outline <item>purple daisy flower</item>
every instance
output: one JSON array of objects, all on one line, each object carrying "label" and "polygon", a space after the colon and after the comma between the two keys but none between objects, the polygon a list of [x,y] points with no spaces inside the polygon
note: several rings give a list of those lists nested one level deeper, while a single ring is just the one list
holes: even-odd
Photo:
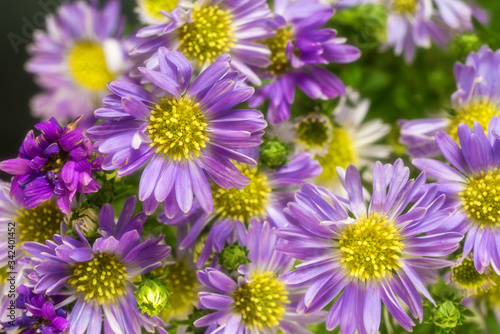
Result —
[{"label": "purple daisy flower", "polygon": [[471,127],[474,121],[478,121],[485,130],[492,117],[500,115],[500,50],[494,52],[484,45],[477,53],[470,53],[464,64],[459,63],[455,64],[454,71],[458,90],[452,95],[451,100],[454,112],[450,118],[421,119],[408,121],[400,120],[401,132],[400,142],[407,145],[408,153],[414,157],[432,157],[440,154],[435,139],[435,135],[440,131],[446,131],[454,140],[458,142],[458,124],[464,123]]},{"label": "purple daisy flower", "polygon": [[[244,189],[225,189],[216,185],[212,186],[214,205],[214,211],[210,213],[205,213],[197,202],[191,211],[187,216],[180,214],[174,217],[170,218],[163,213],[159,215],[159,221],[166,224],[176,226],[190,225],[189,231],[183,239],[179,240],[181,249],[186,248],[194,248],[201,239],[203,243],[197,262],[198,267],[203,266],[213,252],[219,252],[224,246],[226,241],[231,243],[237,240],[243,242],[246,235],[246,227],[253,220],[260,222],[267,221],[274,227],[282,227],[288,223],[283,214],[283,209],[289,201],[293,200],[293,193],[304,180],[317,176],[321,173],[321,168],[317,160],[312,160],[309,154],[305,152],[292,158],[288,164],[273,171],[268,169],[239,164],[237,166],[240,172],[251,181]],[[208,230],[206,238],[200,238]]]},{"label": "purple daisy flower", "polygon": [[266,67],[269,63],[269,49],[263,45],[254,42],[272,36],[273,32],[271,27],[272,15],[265,0],[196,0],[188,11],[181,7],[168,12],[164,11],[160,12],[168,19],[165,23],[150,26],[142,29],[137,33],[137,37],[146,38],[146,41],[136,47],[130,54],[137,59],[148,59],[156,53],[159,47],[165,47],[172,50],[178,50],[195,64],[195,69],[204,69],[223,54],[230,54],[232,59],[231,66],[248,77],[248,80],[256,84],[260,84],[260,79],[250,67]]},{"label": "purple daisy flower", "polygon": [[299,88],[312,99],[330,99],[345,94],[345,86],[337,76],[317,65],[332,63],[351,63],[360,57],[360,51],[355,47],[344,44],[345,39],[336,37],[336,31],[332,29],[320,28],[331,18],[334,9],[318,0],[302,0],[291,2],[284,0],[275,0],[274,4],[276,32],[275,36],[259,41],[271,50],[270,63],[268,67],[260,71],[262,76],[273,80],[272,82],[258,89],[249,102],[252,107],[256,107],[263,103],[266,98],[270,100],[267,117],[272,125],[290,119],[290,107],[294,99],[295,87]]},{"label": "purple daisy flower", "polygon": [[67,311],[61,308],[56,310],[52,301],[48,300],[47,296],[34,293],[32,289],[22,285],[17,289],[18,295],[16,302],[16,310],[22,310],[22,316],[17,318],[11,322],[6,322],[2,324],[8,330],[14,330],[27,334],[34,334],[38,333],[49,334],[59,334],[66,333],[70,325],[67,319]]},{"label": "purple daisy flower", "polygon": [[147,214],[152,214],[161,201],[166,215],[172,217],[180,210],[185,213],[191,209],[194,195],[205,212],[212,212],[212,195],[207,176],[224,189],[235,187],[242,188],[250,181],[238,171],[230,160],[255,164],[253,159],[236,151],[240,149],[256,147],[261,143],[260,139],[267,124],[259,111],[251,109],[232,110],[232,108],[248,99],[253,93],[253,89],[244,84],[244,78],[230,69],[230,55],[223,55],[196,78],[191,84],[192,67],[185,57],[177,51],[159,48],[159,70],[140,68],[144,80],[149,80],[148,90],[140,86],[124,82],[113,82],[108,85],[114,94],[104,99],[104,107],[95,111],[96,116],[104,122],[88,130],[90,137],[95,140],[100,152],[107,155],[103,163],[103,169],[110,170],[118,168],[117,174],[121,176],[128,175],[146,164],[139,186],[139,197]]},{"label": "purple daisy flower", "polygon": [[95,4],[91,5],[81,1],[65,4],[60,7],[55,15],[48,15],[46,23],[46,31],[37,30],[34,34],[34,43],[28,47],[28,51],[32,56],[26,66],[27,71],[34,74],[36,82],[43,88],[44,92],[34,97],[30,103],[35,117],[40,117],[44,119],[54,116],[62,120],[68,121],[80,115],[84,115],[82,127],[86,128],[96,122],[92,113],[103,97],[109,93],[106,86],[107,82],[117,79],[124,73],[128,65],[126,61],[128,52],[126,44],[122,37],[122,30],[124,21],[120,16],[120,1],[110,0],[101,11]]},{"label": "purple daisy flower", "polygon": [[78,229],[79,239],[57,235],[45,244],[30,242],[24,243],[24,249],[33,255],[35,264],[34,270],[29,277],[35,293],[43,293],[49,295],[60,294],[68,296],[61,304],[68,304],[76,301],[68,318],[70,323],[69,332],[77,334],[100,334],[102,328],[107,332],[124,334],[129,333],[141,333],[141,325],[149,332],[154,332],[156,326],[163,324],[157,317],[151,318],[139,312],[133,292],[137,289],[132,282],[140,275],[149,272],[162,264],[161,260],[170,253],[170,247],[160,244],[164,237],[160,237],[140,243],[140,233],[147,216],[141,212],[132,217],[137,201],[134,196],[127,200],[116,224],[112,206],[108,203],[102,207],[99,214],[99,230],[102,236],[91,245]]},{"label": "purple daisy flower", "polygon": [[199,293],[199,307],[216,311],[195,321],[194,325],[198,327],[209,327],[206,333],[242,334],[261,333],[276,333],[279,329],[285,333],[296,334],[312,333],[306,329],[308,325],[325,321],[322,313],[314,316],[296,314],[296,306],[305,291],[289,286],[282,280],[282,275],[290,271],[294,263],[294,259],[282,253],[275,251],[278,240],[274,229],[266,222],[262,224],[254,220],[250,225],[247,237],[246,246],[250,251],[248,258],[253,262],[240,266],[237,281],[216,269],[210,268],[198,272],[198,277],[201,283],[208,287],[211,291]]},{"label": "purple daisy flower", "polygon": [[352,164],[346,170],[345,179],[341,180],[348,194],[348,198],[344,199],[321,187],[305,184],[296,196],[296,202],[290,203],[284,211],[292,226],[279,229],[277,234],[289,242],[276,249],[305,262],[297,265],[296,270],[286,275],[284,282],[293,286],[307,287],[307,291],[296,307],[299,313],[314,314],[334,300],[326,320],[326,328],[331,331],[338,326],[343,334],[364,333],[378,333],[381,315],[381,302],[405,330],[411,331],[414,323],[402,306],[406,304],[414,318],[423,319],[422,299],[419,292],[433,303],[432,299],[423,282],[434,273],[433,269],[447,267],[453,263],[440,258],[456,250],[464,235],[449,231],[462,222],[463,215],[458,214],[451,208],[444,206],[445,196],[436,197],[438,186],[433,186],[420,195],[416,194],[425,182],[425,172],[414,180],[409,178],[410,171],[399,158],[393,165],[376,162],[373,173],[373,194],[368,209],[364,203],[360,174]]},{"label": "purple daisy flower", "polygon": [[93,152],[93,146],[91,141],[77,128],[80,117],[63,128],[54,118],[34,126],[41,133],[35,137],[34,132],[30,131],[27,135],[20,149],[18,158],[6,160],[0,163],[0,170],[15,176],[12,180],[11,195],[27,209],[33,208],[48,200],[53,196],[57,197],[57,203],[61,211],[68,214],[71,208],[71,204],[76,193],[92,193],[100,190],[100,184],[93,179],[92,172],[100,169],[101,158],[91,159]]},{"label": "purple daisy flower", "polygon": [[440,161],[429,159],[416,159],[412,162],[416,167],[439,179],[438,185],[441,192],[454,199],[454,203],[466,218],[464,222],[459,228],[466,236],[463,251],[463,259],[473,250],[473,258],[475,267],[478,272],[485,273],[490,263],[495,271],[500,275],[500,234],[498,216],[500,209],[497,192],[500,188],[500,158],[498,134],[500,130],[500,120],[497,116],[490,120],[487,136],[479,123],[475,121],[472,129],[462,122],[458,127],[459,146],[452,137],[443,132],[436,133],[436,143],[444,157],[451,163],[453,167]]}]

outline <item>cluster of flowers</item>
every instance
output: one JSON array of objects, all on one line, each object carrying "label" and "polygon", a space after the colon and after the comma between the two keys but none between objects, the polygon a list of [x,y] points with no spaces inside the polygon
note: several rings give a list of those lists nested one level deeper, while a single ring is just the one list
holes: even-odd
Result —
[{"label": "cluster of flowers", "polygon": [[[276,0],[271,5],[263,0],[138,0],[137,10],[144,27],[124,38],[119,1],[109,0],[103,8],[80,1],[64,4],[47,21],[46,31],[36,31],[27,68],[45,91],[31,101],[34,114],[46,118],[27,134],[16,158],[0,162],[0,169],[14,177],[0,184],[0,250],[1,326],[29,333],[180,333],[312,333],[311,325],[323,324],[328,331],[339,327],[342,334],[378,333],[384,308],[407,332],[424,319],[424,298],[436,304],[428,288],[443,273],[468,296],[493,287],[500,270],[500,133],[500,56],[485,46],[454,67],[457,89],[451,99],[455,113],[446,119],[400,120],[402,141],[420,174],[410,179],[410,170],[400,158],[385,164],[392,148],[378,143],[391,129],[379,119],[364,121],[371,104],[326,68],[330,63],[350,63],[360,58],[360,51],[327,26],[334,11],[373,1],[338,1],[333,5],[314,0]],[[455,34],[473,29],[472,18],[485,19],[481,11],[459,0],[396,0],[377,3],[387,9],[387,45],[412,62],[417,47],[428,47],[432,38],[442,45]],[[296,88],[313,101],[340,98],[333,112],[303,112],[292,118]],[[17,319],[7,318],[7,263],[17,265]],[[7,251],[8,222],[17,222],[17,247],[14,259]]]}]

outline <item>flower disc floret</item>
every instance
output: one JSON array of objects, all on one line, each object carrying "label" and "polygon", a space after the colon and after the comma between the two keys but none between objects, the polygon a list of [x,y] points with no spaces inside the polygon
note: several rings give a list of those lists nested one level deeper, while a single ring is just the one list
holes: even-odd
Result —
[{"label": "flower disc floret", "polygon": [[126,292],[125,284],[126,280],[126,268],[114,254],[102,253],[96,255],[94,258],[88,261],[76,264],[73,268],[72,277],[68,282],[77,292],[83,293],[86,301],[92,300],[96,300],[102,305],[113,301],[118,297],[124,295]]},{"label": "flower disc floret", "polygon": [[247,326],[255,328],[261,331],[270,328],[278,326],[286,311],[284,306],[289,303],[285,284],[278,280],[273,272],[256,272],[249,277],[250,281],[245,285],[240,287],[235,291],[233,296],[234,304],[234,311],[242,316],[243,321]]},{"label": "flower disc floret", "polygon": [[260,41],[260,43],[267,46],[271,52],[269,59],[271,63],[267,68],[267,70],[270,74],[274,76],[278,76],[288,72],[290,69],[290,63],[288,57],[287,59],[286,50],[288,41],[293,38],[293,30],[289,27],[283,27],[276,31],[276,33],[273,37]]},{"label": "flower disc floret", "polygon": [[212,62],[221,55],[230,51],[233,46],[235,41],[232,25],[233,16],[229,9],[224,9],[219,5],[214,5],[203,7],[199,6],[194,8],[191,16],[192,22],[185,24],[180,33],[181,52],[189,59],[195,59],[200,65],[208,62]]},{"label": "flower disc floret", "polygon": [[465,258],[462,262],[451,269],[452,278],[455,284],[464,292],[466,296],[472,295],[476,295],[480,291],[486,291],[491,285],[491,281],[489,272],[485,273],[479,273],[475,268],[473,260]]},{"label": "flower disc floret", "polygon": [[323,172],[318,178],[319,181],[330,181],[338,178],[336,168],[339,167],[345,168],[350,164],[356,164],[357,160],[357,156],[355,148],[353,145],[353,139],[347,130],[342,128],[335,128],[333,131],[333,136],[328,147],[326,155],[316,156],[315,159],[320,163],[323,168]]},{"label": "flower disc floret", "polygon": [[156,148],[156,153],[163,153],[173,160],[178,161],[185,159],[192,159],[199,156],[201,151],[209,140],[206,131],[208,124],[203,113],[199,107],[201,105],[185,95],[178,99],[174,98],[164,98],[151,112],[148,127],[148,136],[152,141],[151,146]]},{"label": "flower disc floret", "polygon": [[266,214],[266,210],[272,190],[268,182],[268,178],[265,174],[261,173],[254,167],[241,164],[238,164],[238,168],[242,175],[246,176],[251,181],[245,188],[241,189],[232,188],[226,189],[218,187],[213,190],[213,196],[214,206],[216,213],[221,215],[223,219],[231,218],[232,219],[237,219],[243,222],[249,222],[252,218],[259,219],[263,219]]},{"label": "flower disc floret", "polygon": [[165,20],[165,16],[159,12],[163,10],[169,12],[176,8],[177,8],[178,0],[144,0],[142,5],[148,16],[152,17],[157,20]]},{"label": "flower disc floret", "polygon": [[500,219],[498,218],[500,214],[500,173],[497,167],[489,171],[481,171],[480,173],[471,175],[464,190],[459,193],[462,203],[462,210],[467,213],[467,216],[483,229],[488,227],[495,228],[500,226]]},{"label": "flower disc floret", "polygon": [[393,11],[399,14],[401,14],[414,15],[418,10],[418,4],[419,0],[394,0],[393,3],[393,8],[392,6]]},{"label": "flower disc floret", "polygon": [[345,228],[340,234],[339,240],[342,266],[352,278],[356,278],[363,281],[370,280],[378,280],[391,275],[391,271],[395,270],[402,265],[400,263],[400,258],[404,245],[401,241],[401,236],[392,221],[387,220],[387,218],[377,214],[373,214],[365,218],[360,218],[354,223],[345,227]]},{"label": "flower disc floret", "polygon": [[328,144],[330,138],[330,134],[332,130],[329,122],[327,118],[320,115],[310,114],[300,119],[300,120],[296,125],[297,139],[307,147],[322,147]]},{"label": "flower disc floret", "polygon": [[89,41],[82,41],[77,43],[68,51],[68,61],[69,71],[75,81],[82,86],[91,90],[101,90],[106,88],[106,84],[114,79],[114,75],[110,71],[107,66],[103,47],[99,44]]},{"label": "flower disc floret", "polygon": [[36,242],[45,243],[46,240],[50,240],[56,234],[60,232],[60,227],[63,220],[64,216],[55,203],[51,201],[47,201],[32,209],[20,208],[17,212],[16,218],[14,219],[17,223],[17,230],[19,231],[18,244],[21,245],[25,242],[31,241]]},{"label": "flower disc floret", "polygon": [[472,128],[474,121],[479,122],[487,134],[487,127],[492,117],[500,115],[500,109],[497,104],[485,99],[479,99],[477,100],[473,100],[461,106],[456,108],[456,115],[452,118],[447,131],[450,136],[458,142],[458,125],[463,122]]}]

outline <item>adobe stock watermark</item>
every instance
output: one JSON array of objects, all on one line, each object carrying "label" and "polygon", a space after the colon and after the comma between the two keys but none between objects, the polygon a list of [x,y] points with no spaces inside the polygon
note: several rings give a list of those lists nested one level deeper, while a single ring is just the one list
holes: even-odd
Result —
[{"label": "adobe stock watermark", "polygon": [[28,17],[24,16],[21,19],[22,25],[20,33],[10,32],[6,35],[13,49],[16,54],[20,51],[20,47],[24,46],[30,42],[34,31],[43,28],[45,25],[46,16],[51,13],[55,12],[59,7],[65,0],[38,0],[37,4],[42,10],[35,12],[30,20]]}]

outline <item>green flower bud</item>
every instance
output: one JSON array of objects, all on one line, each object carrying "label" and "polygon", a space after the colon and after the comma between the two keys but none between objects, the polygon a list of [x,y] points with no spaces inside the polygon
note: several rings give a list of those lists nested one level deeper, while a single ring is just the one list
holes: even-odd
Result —
[{"label": "green flower bud", "polygon": [[74,209],[64,218],[64,222],[71,231],[76,231],[77,225],[79,230],[85,237],[89,238],[96,235],[99,226],[98,221],[98,214],[96,210],[92,208],[85,208],[81,209]]},{"label": "green flower bud", "polygon": [[431,317],[434,324],[438,328],[438,332],[443,333],[447,333],[454,332],[455,328],[463,324],[465,317],[463,314],[467,309],[459,304],[458,302],[454,302],[450,300],[447,300],[437,306],[437,309],[434,310]]},{"label": "green flower bud", "polygon": [[464,33],[459,35],[456,35],[454,40],[452,44],[452,49],[458,54],[458,58],[464,61],[468,54],[472,52],[476,52],[480,49],[483,44],[479,36],[473,33],[469,32]]},{"label": "green flower bud", "polygon": [[224,267],[230,271],[237,270],[240,265],[246,264],[252,262],[251,260],[247,258],[249,251],[245,246],[238,245],[238,242],[233,243],[235,244],[230,245],[226,242],[225,246],[220,253],[216,253],[218,260],[217,264],[219,264]]},{"label": "green flower bud", "polygon": [[275,137],[264,142],[260,147],[260,163],[266,166],[270,167],[274,169],[284,165],[288,162],[288,156],[290,152],[287,144],[281,141],[276,137]]},{"label": "green flower bud", "polygon": [[167,307],[171,307],[168,301],[168,297],[172,292],[165,287],[169,284],[159,280],[159,279],[153,276],[153,278],[145,278],[140,284],[138,288],[133,295],[136,297],[138,309],[141,309],[141,313],[146,313],[151,316],[157,315],[158,314]]},{"label": "green flower bud", "polygon": [[366,4],[344,9],[335,14],[332,18],[332,23],[339,31],[339,35],[345,36],[352,41],[354,45],[362,49],[378,47],[380,44],[385,42],[387,37],[386,25],[387,19],[387,10],[385,6],[373,4]]}]

